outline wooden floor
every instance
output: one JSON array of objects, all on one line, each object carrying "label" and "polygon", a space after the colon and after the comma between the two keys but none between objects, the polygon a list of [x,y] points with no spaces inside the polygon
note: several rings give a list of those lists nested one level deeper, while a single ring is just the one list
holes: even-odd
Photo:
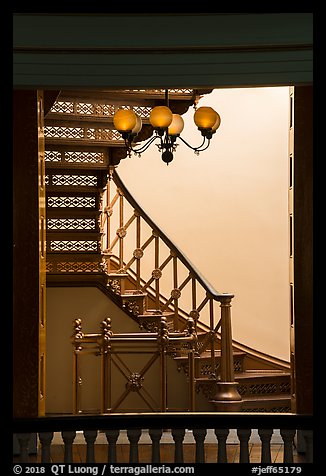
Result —
[{"label": "wooden floor", "polygon": [[[174,444],[161,444],[161,463],[174,463]],[[73,463],[84,463],[86,460],[86,444],[73,444]],[[60,444],[55,444],[51,446],[51,453],[52,463],[64,463],[64,446]],[[108,445],[95,444],[95,459],[96,463],[106,463],[108,457],[107,453],[108,449]],[[205,444],[205,463],[217,463],[217,444]],[[151,445],[147,444],[139,444],[139,463],[151,463]],[[239,444],[227,444],[227,458],[229,463],[239,463]],[[271,444],[271,453],[272,463],[283,463],[283,445],[279,444]],[[117,446],[117,463],[129,463],[129,445],[121,444]],[[261,446],[258,444],[249,444],[250,454],[250,463],[259,463],[261,460]],[[184,463],[195,463],[195,445],[187,443],[184,447]],[[300,463],[304,462],[304,457],[298,454],[294,450],[294,463]],[[40,462],[40,454],[36,455],[30,455],[30,463]],[[15,456],[13,462],[19,462],[19,458]]]}]

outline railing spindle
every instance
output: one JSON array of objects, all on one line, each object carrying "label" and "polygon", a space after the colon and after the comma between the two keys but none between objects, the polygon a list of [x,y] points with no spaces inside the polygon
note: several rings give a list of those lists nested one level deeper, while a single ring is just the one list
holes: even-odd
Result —
[{"label": "railing spindle", "polygon": [[111,463],[116,463],[116,445],[119,435],[120,431],[118,430],[106,430],[105,432],[108,443],[108,462]]},{"label": "railing spindle", "polygon": [[249,441],[251,434],[251,429],[237,429],[237,435],[239,439],[240,445],[240,451],[239,462],[242,463],[249,463]]},{"label": "railing spindle", "polygon": [[141,429],[128,429],[127,432],[127,436],[129,440],[130,444],[129,462],[132,463],[139,463],[138,444],[142,431]]},{"label": "railing spindle", "polygon": [[119,202],[119,228],[117,232],[119,239],[119,268],[123,270],[124,262],[123,264],[124,254],[124,247],[123,249],[124,244],[123,240],[126,232],[125,231],[123,226],[124,214],[124,200],[123,193],[119,190],[120,199]]},{"label": "railing spindle", "polygon": [[53,438],[54,433],[52,432],[41,432],[40,434],[39,432],[39,437],[41,444],[41,462],[44,463],[50,463],[51,461],[51,451],[50,453],[51,442]]},{"label": "railing spindle", "polygon": [[196,457],[195,462],[198,463],[205,463],[205,454],[204,443],[207,433],[207,429],[194,429],[193,431],[193,435],[196,442]]},{"label": "railing spindle", "polygon": [[159,347],[160,355],[160,372],[161,394],[161,412],[166,412],[167,408],[167,347],[169,340],[167,324],[165,317],[161,317],[158,334],[157,341]]},{"label": "railing spindle", "polygon": [[[173,285],[174,289],[178,289],[178,259],[176,253],[172,252],[171,253],[171,254],[173,258]],[[178,299],[174,299],[174,330],[177,331],[179,330],[179,321],[178,317],[179,313],[178,308]]]},{"label": "railing spindle", "polygon": [[215,359],[215,342],[214,321],[214,302],[212,298],[210,298],[209,301],[209,312],[210,324],[211,344],[210,348],[211,358],[211,370],[212,378],[214,375],[216,379],[218,375],[215,375],[215,370],[216,366]]},{"label": "railing spindle", "polygon": [[94,448],[96,437],[97,439],[97,430],[84,430],[83,432],[87,447],[86,450],[86,463],[95,463],[95,448]]},{"label": "railing spindle", "polygon": [[293,442],[296,431],[297,430],[293,430],[281,429],[280,432],[282,438],[284,443],[284,447],[283,462],[286,463],[293,463]]},{"label": "railing spindle", "polygon": [[273,434],[273,430],[271,429],[260,429],[259,428],[258,433],[260,437],[262,445],[261,446],[261,463],[267,463],[267,464],[271,463],[271,438]]},{"label": "railing spindle", "polygon": [[155,306],[156,310],[160,310],[160,280],[161,272],[159,269],[159,236],[154,231],[155,235],[155,256],[154,269],[155,273],[159,273],[158,274],[155,279]]},{"label": "railing spindle", "polygon": [[[141,244],[141,218],[139,213],[135,210],[136,218],[136,250],[140,250]],[[141,277],[140,268],[140,259],[139,257],[136,261],[136,282],[137,290],[141,290],[140,277]]]},{"label": "railing spindle", "polygon": [[227,463],[227,450],[226,443],[229,432],[229,429],[216,429],[214,430],[218,443],[217,463]]},{"label": "railing spindle", "polygon": [[185,435],[185,429],[172,429],[172,431],[171,431],[173,439],[175,443],[174,462],[177,463],[182,463],[184,462],[183,449],[183,442]]},{"label": "railing spindle", "polygon": [[161,429],[150,429],[149,432],[150,437],[152,441],[152,457],[151,462],[154,463],[159,463],[161,462],[160,457],[160,441],[163,434],[163,430]]},{"label": "railing spindle", "polygon": [[61,435],[64,443],[64,462],[67,463],[73,463],[73,443],[76,436],[76,431],[62,431]]}]

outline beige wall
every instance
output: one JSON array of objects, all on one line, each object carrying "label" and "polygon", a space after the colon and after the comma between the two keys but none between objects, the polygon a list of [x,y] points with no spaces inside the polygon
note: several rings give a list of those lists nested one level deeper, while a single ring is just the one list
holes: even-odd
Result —
[{"label": "beige wall", "polygon": [[[178,146],[174,161],[167,166],[161,160],[157,149],[153,144],[141,158],[133,157],[122,160],[117,170],[126,185],[146,211],[189,258],[196,267],[218,291],[234,293],[233,310],[233,338],[241,343],[285,360],[289,360],[289,288],[287,191],[288,187],[288,127],[289,87],[267,88],[230,89],[216,90],[200,100],[199,105],[212,105],[221,115],[221,125],[213,139],[209,149],[197,156],[182,143]],[[183,137],[193,145],[199,145],[202,139],[192,121],[193,107],[183,116],[186,124]]]}]

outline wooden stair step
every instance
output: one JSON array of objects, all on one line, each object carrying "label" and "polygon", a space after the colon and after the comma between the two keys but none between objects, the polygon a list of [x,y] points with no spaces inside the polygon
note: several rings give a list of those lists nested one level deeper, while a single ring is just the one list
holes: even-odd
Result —
[{"label": "wooden stair step", "polygon": [[58,192],[62,195],[68,194],[69,195],[73,195],[78,192],[79,194],[84,192],[89,193],[87,192],[97,193],[95,194],[102,192],[103,188],[98,186],[82,185],[48,185],[46,188],[46,192],[47,196],[51,196],[56,194]]},{"label": "wooden stair step", "polygon": [[102,233],[97,230],[83,230],[79,229],[75,230],[63,230],[52,230],[47,231],[47,241],[56,240],[70,240],[74,241],[79,240],[77,241],[87,240],[96,241],[100,240]]},{"label": "wooden stair step", "polygon": [[111,272],[107,273],[107,274],[110,280],[111,279],[121,279],[128,278],[128,273],[123,273],[115,272],[117,273]]},{"label": "wooden stair step", "polygon": [[55,273],[47,272],[46,279],[47,285],[58,286],[62,285],[71,286],[92,286],[101,283],[105,286],[107,279],[107,275],[103,272],[67,272]]},{"label": "wooden stair step", "polygon": [[[211,355],[210,351],[206,351],[204,352],[198,356],[195,357],[195,359],[205,360],[209,360],[211,359]],[[239,357],[243,357],[246,355],[245,352],[239,351],[234,351],[233,354],[234,356]],[[217,349],[215,349],[214,352],[215,357],[219,359],[220,359],[221,355],[221,350]],[[183,361],[188,361],[188,357],[186,356],[178,356],[180,357],[175,357],[175,360],[179,360],[180,361],[185,360]]]},{"label": "wooden stair step", "polygon": [[76,208],[72,207],[67,208],[61,207],[47,207],[46,213],[48,218],[98,218],[101,213],[101,211],[88,208],[85,209],[81,207]]},{"label": "wooden stair step", "polygon": [[264,370],[259,369],[255,370],[247,370],[243,372],[237,372],[236,376],[237,380],[241,380],[244,381],[260,379],[266,380],[271,379],[289,379],[291,374],[289,373],[291,372],[287,372],[280,370]]},{"label": "wooden stair step", "polygon": [[126,291],[120,296],[124,299],[135,298],[145,298],[147,295],[147,293],[143,293],[139,291],[135,290],[136,291],[131,290],[133,291]]},{"label": "wooden stair step", "polygon": [[148,331],[154,332],[158,330],[158,327],[161,317],[165,317],[167,325],[169,332],[173,332],[174,328],[174,313],[166,311],[162,312],[152,309],[146,309],[143,313],[138,315],[137,318],[139,322],[140,327]]},{"label": "wooden stair step", "polygon": [[267,395],[269,396],[261,395],[250,397],[244,397],[242,400],[242,411],[269,412],[291,412],[291,397],[284,395]]}]

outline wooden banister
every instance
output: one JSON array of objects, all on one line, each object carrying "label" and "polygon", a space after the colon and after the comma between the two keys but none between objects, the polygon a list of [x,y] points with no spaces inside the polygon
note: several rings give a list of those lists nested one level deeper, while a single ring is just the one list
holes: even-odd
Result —
[{"label": "wooden banister", "polygon": [[[17,437],[20,448],[19,463],[29,463],[28,447],[30,435],[37,433],[41,444],[41,451],[40,458],[42,463],[51,462],[51,444],[55,433],[61,432],[65,450],[62,454],[62,461],[58,460],[58,452],[55,462],[73,462],[74,452],[72,448],[77,431],[82,432],[87,446],[86,457],[86,463],[95,463],[95,451],[94,444],[99,432],[105,433],[108,443],[108,462],[117,463],[116,443],[121,430],[127,430],[127,435],[129,442],[129,462],[134,463],[138,461],[138,444],[143,429],[147,430],[152,442],[152,463],[160,463],[160,440],[163,434],[163,428],[170,428],[175,445],[175,452],[174,463],[183,463],[183,442],[185,435],[185,429],[192,431],[196,448],[196,463],[205,463],[205,437],[208,431],[215,433],[217,448],[217,463],[227,463],[227,439],[231,428],[235,429],[240,443],[240,452],[239,463],[250,463],[251,456],[249,451],[248,442],[253,428],[257,431],[260,439],[261,453],[261,464],[271,464],[271,438],[275,429],[279,429],[283,444],[283,463],[293,463],[293,442],[295,434],[299,430],[306,442],[307,448],[305,455],[300,456],[302,463],[314,463],[313,446],[313,437],[314,419],[312,415],[305,415],[277,413],[270,414],[250,413],[190,412],[185,413],[175,412],[169,413],[119,413],[107,415],[57,415],[32,418],[14,418],[12,427],[13,432]],[[253,462],[258,463],[256,458]]]}]

